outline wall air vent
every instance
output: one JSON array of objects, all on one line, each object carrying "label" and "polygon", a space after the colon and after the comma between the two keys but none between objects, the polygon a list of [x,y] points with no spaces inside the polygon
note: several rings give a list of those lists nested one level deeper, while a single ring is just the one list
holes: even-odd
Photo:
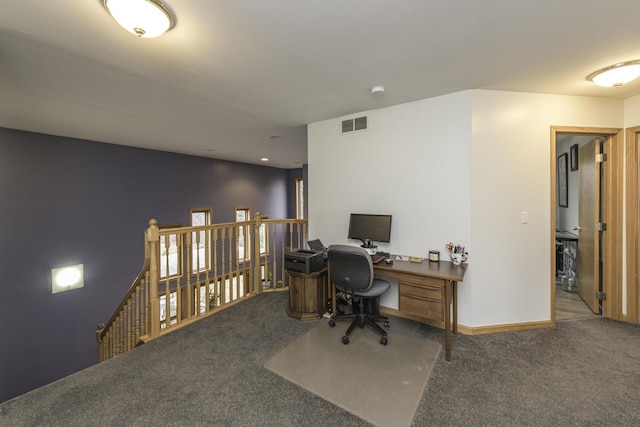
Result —
[{"label": "wall air vent", "polygon": [[355,131],[361,131],[367,129],[367,116],[366,116],[356,118],[344,120],[341,123],[341,133],[347,133]]}]

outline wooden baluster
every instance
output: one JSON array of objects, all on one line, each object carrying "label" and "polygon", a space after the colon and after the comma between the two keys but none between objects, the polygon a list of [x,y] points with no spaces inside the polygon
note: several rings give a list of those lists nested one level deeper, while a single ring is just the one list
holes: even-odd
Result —
[{"label": "wooden baluster", "polygon": [[165,235],[164,241],[165,251],[166,265],[164,293],[165,299],[164,298],[165,312],[165,318],[164,322],[165,330],[169,329],[171,321],[171,309],[170,298],[171,294],[170,289],[170,270],[169,265],[170,239],[170,235]]},{"label": "wooden baluster", "polygon": [[[229,271],[225,267],[225,260],[232,257],[231,248],[231,243],[234,238],[235,240],[234,232],[234,228],[228,228],[224,230],[228,233],[228,237],[225,232],[225,241],[226,247],[222,251],[222,278],[220,281],[220,293],[222,301],[220,301],[220,305],[225,306],[227,303],[229,298],[228,297],[227,282],[229,279]],[[224,255],[228,255],[227,257]]]},{"label": "wooden baluster", "polygon": [[149,327],[150,323],[150,276],[149,272],[146,272],[144,280],[144,286],[143,297],[144,305],[143,303],[144,316],[142,320],[142,332],[141,330],[142,335],[147,335],[151,332]]},{"label": "wooden baluster", "polygon": [[[262,219],[259,212],[256,215],[254,231],[255,249],[255,254],[252,261],[253,268],[251,271],[250,276],[251,280],[247,283],[248,287],[247,292],[250,294],[260,294],[262,291],[261,281],[262,281],[261,273],[260,252],[260,245],[261,241],[260,236],[260,231],[262,224]],[[267,232],[265,226],[265,239]]]},{"label": "wooden baluster", "polygon": [[210,291],[209,299],[213,298],[214,304],[214,308],[220,305],[219,299],[218,284],[218,248],[219,242],[218,237],[220,229],[217,228],[213,230],[213,252],[212,256],[213,270],[213,286],[209,285],[210,286],[209,293]]},{"label": "wooden baluster", "polygon": [[[287,282],[286,277],[284,259],[284,255],[281,259],[279,271],[281,272],[281,279],[283,287],[285,287]],[[284,253],[285,248],[284,241],[285,243],[286,230],[285,228],[286,224],[282,223],[280,227],[282,237],[281,240],[281,253]],[[293,249],[291,238],[291,231],[289,228],[289,247]]]},{"label": "wooden baluster", "polygon": [[270,234],[269,243],[270,245],[269,270],[272,276],[272,286],[274,289],[277,287],[277,283],[279,279],[278,274],[276,267],[277,253],[277,228],[276,230],[277,224],[273,222],[270,226]]},{"label": "wooden baluster", "polygon": [[126,318],[124,319],[126,331],[126,349],[127,351],[131,349],[132,347],[131,343],[132,343],[133,338],[132,337],[131,321],[132,317],[132,306],[129,302],[126,307]]},{"label": "wooden baluster", "polygon": [[135,344],[136,346],[141,334],[141,323],[142,319],[141,312],[142,301],[141,294],[141,289],[145,280],[143,278],[136,287],[135,296],[135,330],[134,334],[135,338]]},{"label": "wooden baluster", "polygon": [[[184,290],[179,292],[179,295],[186,291],[186,303],[185,307],[181,307],[185,310],[184,317],[191,320],[193,308],[192,304],[193,300],[192,287],[192,280],[193,276],[194,262],[197,264],[197,254],[194,261],[193,251],[194,246],[193,243],[193,235],[198,233],[187,232],[183,234],[186,241],[186,250],[185,256],[187,261],[185,266],[186,272],[186,282],[184,285]],[[196,242],[195,248],[198,247]]]},{"label": "wooden baluster", "polygon": [[[175,279],[176,284],[175,287],[176,298],[175,296],[176,304],[176,326],[180,324],[182,320],[182,288],[180,279],[184,277],[184,272],[186,264],[186,260],[184,258],[183,247],[183,243],[184,233],[176,233],[176,248],[178,255],[178,274]],[[188,272],[188,265],[186,269]]]}]

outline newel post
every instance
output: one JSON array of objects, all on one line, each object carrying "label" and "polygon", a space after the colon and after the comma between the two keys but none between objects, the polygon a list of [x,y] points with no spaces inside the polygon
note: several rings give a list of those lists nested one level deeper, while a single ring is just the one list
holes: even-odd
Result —
[{"label": "newel post", "polygon": [[149,293],[150,315],[150,334],[151,338],[158,337],[160,330],[160,305],[158,296],[159,262],[159,230],[156,219],[151,219],[146,233],[146,237],[149,248],[150,265],[149,274],[149,282],[150,288]]}]

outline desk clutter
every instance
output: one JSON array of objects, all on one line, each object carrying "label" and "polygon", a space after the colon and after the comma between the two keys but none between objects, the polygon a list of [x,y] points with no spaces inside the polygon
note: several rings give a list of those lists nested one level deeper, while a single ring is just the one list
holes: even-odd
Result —
[{"label": "desk clutter", "polygon": [[468,258],[468,252],[466,252],[465,247],[461,245],[450,242],[445,245],[449,252],[451,257],[451,261],[456,265],[460,265],[462,262],[466,262]]}]

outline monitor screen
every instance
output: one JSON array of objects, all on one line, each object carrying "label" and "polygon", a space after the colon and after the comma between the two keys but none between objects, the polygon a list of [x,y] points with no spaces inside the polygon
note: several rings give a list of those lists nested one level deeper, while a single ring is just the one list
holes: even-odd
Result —
[{"label": "monitor screen", "polygon": [[383,242],[390,242],[391,223],[392,217],[391,215],[376,214],[359,214],[351,213],[350,220],[348,238],[361,240],[363,243],[368,244],[368,241]]}]

